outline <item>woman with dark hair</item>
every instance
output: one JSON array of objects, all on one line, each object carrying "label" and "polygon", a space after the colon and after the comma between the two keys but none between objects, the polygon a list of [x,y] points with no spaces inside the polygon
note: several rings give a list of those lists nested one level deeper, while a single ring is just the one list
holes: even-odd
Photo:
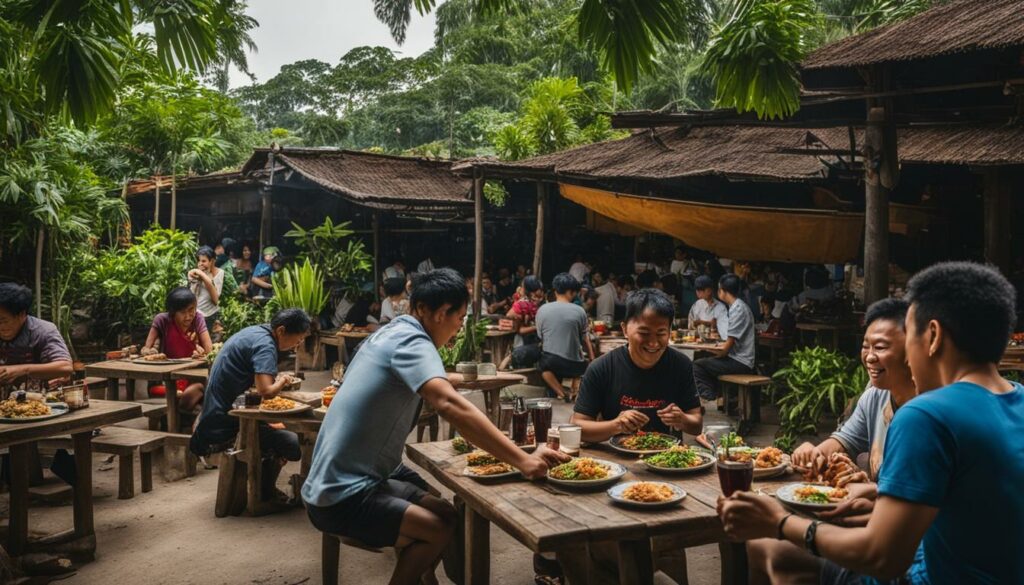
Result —
[{"label": "woman with dark hair", "polygon": [[387,323],[401,315],[409,313],[409,302],[406,296],[406,286],[407,282],[404,277],[396,277],[385,280],[383,284],[384,293],[385,297],[382,302],[381,307],[381,323]]},{"label": "woman with dark hair", "polygon": [[234,265],[236,270],[244,274],[242,281],[238,284],[240,288],[244,293],[246,289],[241,287],[247,287],[250,276],[251,277],[253,269],[252,256],[252,245],[248,243],[244,243],[241,248],[241,253],[240,257],[234,259]]},{"label": "woman with dark hair", "polygon": [[215,331],[215,325],[219,319],[219,302],[224,283],[224,271],[215,265],[216,256],[213,250],[208,246],[202,246],[197,253],[197,268],[189,271],[188,275],[189,287],[197,299],[197,309],[204,317],[207,331]]},{"label": "woman with dark hair", "polygon": [[[169,292],[165,300],[165,312],[155,316],[145,343],[140,353],[144,356],[161,352],[170,359],[190,358],[196,355],[202,356],[211,350],[212,341],[202,314],[197,311],[197,299],[192,291],[184,287],[177,287]],[[189,384],[184,380],[178,380],[176,389],[179,393],[179,408],[190,413],[203,398],[203,385],[199,383]]]},{"label": "woman with dark hair", "polygon": [[[545,300],[545,291],[542,281],[535,276],[530,275],[523,278],[519,293],[519,297],[513,304],[506,316],[516,322],[515,329],[517,334],[513,343],[514,350],[509,356],[513,368],[519,368],[532,367],[540,359],[540,343],[535,322],[536,315],[540,306]],[[503,362],[502,367],[508,364]]]}]

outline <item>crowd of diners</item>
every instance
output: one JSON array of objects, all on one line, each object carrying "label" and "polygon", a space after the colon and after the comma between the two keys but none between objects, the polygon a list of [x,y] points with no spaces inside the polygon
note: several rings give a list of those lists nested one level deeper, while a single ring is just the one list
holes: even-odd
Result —
[{"label": "crowd of diners", "polygon": [[[753,583],[1024,583],[1024,498],[1024,388],[1003,378],[997,368],[1016,323],[1014,288],[997,270],[978,264],[955,262],[928,267],[909,280],[904,300],[886,299],[868,307],[861,356],[871,380],[850,419],[824,442],[801,444],[792,455],[794,466],[811,470],[842,457],[859,466],[841,479],[854,497],[833,511],[816,517],[793,514],[772,497],[746,491],[718,500],[718,513],[728,536],[747,543]],[[471,443],[519,469],[529,479],[539,479],[568,456],[543,446],[526,454],[450,384],[438,352],[463,327],[470,305],[472,283],[452,269],[428,267],[410,280],[395,263],[389,278],[407,280],[400,293],[396,286],[386,289],[394,315],[367,339],[353,359],[321,428],[302,495],[311,523],[320,530],[353,538],[371,546],[395,546],[398,552],[391,584],[433,583],[441,554],[453,537],[457,516],[450,502],[429,494],[424,479],[402,464],[403,446],[424,401]],[[482,309],[517,318],[519,337],[537,334],[542,343],[538,361],[546,372],[583,374],[572,417],[589,443],[641,429],[699,434],[703,424],[701,364],[668,347],[680,302],[645,276],[622,298],[621,324],[626,344],[593,360],[586,332],[587,309],[579,301],[581,269],[575,264],[553,278],[551,292],[525,269],[496,272],[495,293]],[[226,341],[211,369],[190,449],[202,456],[230,447],[239,429],[227,411],[252,386],[264,397],[276,396],[288,382],[277,373],[282,352],[293,350],[311,331],[311,317],[298,309],[279,311],[269,323],[244,329]],[[32,293],[20,285],[1,284],[0,295],[0,385],[30,377],[57,378],[70,372],[70,357],[54,326],[28,315]],[[198,296],[187,287],[168,292],[167,313],[155,318],[152,335],[163,347],[202,352],[210,339]],[[726,304],[724,341],[739,362],[755,318],[743,294],[742,275],[733,270],[712,278],[714,297],[701,297],[711,308],[700,319],[719,329],[715,303]],[[274,482],[285,461],[299,459],[298,440],[291,432],[261,425],[267,495],[275,496]],[[538,582],[560,582],[558,562],[540,557],[534,561]],[[204,270],[216,289],[216,273],[198,264]],[[596,270],[581,273],[593,285]],[[188,275],[205,287],[208,278]]]}]

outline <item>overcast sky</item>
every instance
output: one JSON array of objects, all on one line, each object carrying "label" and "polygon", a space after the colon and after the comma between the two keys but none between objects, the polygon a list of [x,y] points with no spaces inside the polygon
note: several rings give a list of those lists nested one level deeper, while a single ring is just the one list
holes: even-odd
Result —
[{"label": "overcast sky", "polygon": [[[373,14],[373,0],[249,0],[247,13],[258,21],[261,25],[251,33],[259,50],[249,55],[249,68],[261,83],[276,75],[282,65],[305,59],[315,58],[333,65],[350,49],[364,45],[385,46],[401,52],[402,56],[417,56],[433,45],[434,14],[423,17],[414,11],[404,45],[400,47],[393,41],[386,26],[380,23]],[[233,70],[231,78],[232,87],[249,84],[247,76]]]}]

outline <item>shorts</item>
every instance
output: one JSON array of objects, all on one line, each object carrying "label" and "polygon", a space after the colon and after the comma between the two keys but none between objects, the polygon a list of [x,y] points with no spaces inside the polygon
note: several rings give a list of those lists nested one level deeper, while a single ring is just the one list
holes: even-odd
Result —
[{"label": "shorts", "polygon": [[573,361],[557,355],[545,352],[542,352],[539,361],[539,368],[542,372],[549,371],[553,373],[556,377],[561,379],[581,377],[587,369],[587,362],[583,361]]},{"label": "shorts", "polygon": [[541,356],[541,348],[539,343],[531,343],[522,345],[513,349],[511,356],[511,364],[514,369],[531,368],[537,363]]},{"label": "shorts", "polygon": [[848,569],[842,567],[826,559],[821,560],[820,585],[905,585],[911,583],[905,577],[892,580],[880,581],[870,577],[856,573]]},{"label": "shorts", "polygon": [[313,525],[320,531],[356,539],[370,547],[389,547],[396,543],[400,534],[400,527],[406,511],[410,505],[418,504],[427,493],[427,484],[418,474],[400,464],[388,479],[330,506],[323,507],[307,504],[307,513]]}]

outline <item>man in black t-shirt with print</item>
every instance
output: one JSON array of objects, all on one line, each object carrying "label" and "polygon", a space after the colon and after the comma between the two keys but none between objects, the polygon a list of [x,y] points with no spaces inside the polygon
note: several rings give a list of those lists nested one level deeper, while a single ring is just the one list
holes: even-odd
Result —
[{"label": "man in black t-shirt with print", "polygon": [[682,431],[695,435],[701,432],[703,422],[690,359],[678,351],[669,351],[671,325],[674,314],[672,302],[663,292],[653,289],[643,289],[629,293],[626,300],[626,312],[622,330],[629,343],[600,357],[589,366],[582,380],[580,393],[571,422],[582,426],[582,440],[589,442],[602,442],[617,434],[627,434],[642,430],[668,433]]}]

